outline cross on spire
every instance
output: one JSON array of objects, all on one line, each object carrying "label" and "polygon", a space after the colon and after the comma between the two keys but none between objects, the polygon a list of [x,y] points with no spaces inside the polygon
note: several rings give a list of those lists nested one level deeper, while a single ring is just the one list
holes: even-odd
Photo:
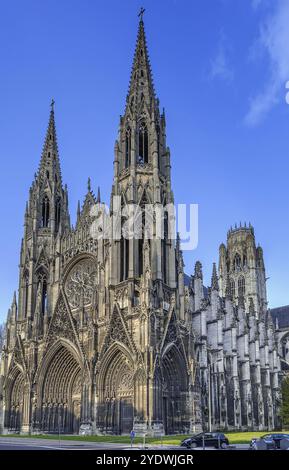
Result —
[{"label": "cross on spire", "polygon": [[140,19],[140,21],[143,21],[143,15],[145,11],[145,10],[142,6],[140,10],[140,11],[138,15],[138,16]]}]

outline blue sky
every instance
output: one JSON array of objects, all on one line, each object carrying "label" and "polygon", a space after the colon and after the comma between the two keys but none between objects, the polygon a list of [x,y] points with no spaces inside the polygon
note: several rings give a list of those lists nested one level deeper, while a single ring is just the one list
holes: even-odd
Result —
[{"label": "blue sky", "polygon": [[0,319],[4,319],[18,281],[19,248],[23,230],[24,211],[29,188],[38,165],[48,120],[50,99],[54,98],[59,147],[64,181],[68,184],[71,216],[75,220],[77,201],[85,196],[88,175],[96,192],[101,185],[102,200],[109,201],[113,170],[113,150],[120,115],[123,111],[135,44],[138,20],[137,13],[142,4],[146,9],[145,25],[156,90],[167,116],[167,140],[171,150],[173,187],[177,203],[199,203],[199,244],[196,250],[185,253],[186,272],[190,273],[197,258],[203,262],[206,283],[210,282],[212,262],[218,260],[218,246],[226,237],[227,229],[237,221],[250,221],[255,227],[256,240],[263,246],[267,271],[269,306],[289,304],[289,222],[288,218],[289,196],[288,188],[289,156],[289,108],[285,100],[285,84],[289,77],[289,0],[121,0],[52,0],[48,2],[12,0],[1,4],[0,33],[0,56],[1,60],[0,91],[1,108],[0,119],[1,154],[0,214],[1,220]]}]

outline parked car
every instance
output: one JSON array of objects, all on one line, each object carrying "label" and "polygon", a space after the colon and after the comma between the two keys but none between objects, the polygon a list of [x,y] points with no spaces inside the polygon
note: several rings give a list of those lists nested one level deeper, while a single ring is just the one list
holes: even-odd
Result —
[{"label": "parked car", "polygon": [[192,448],[201,447],[204,445],[207,447],[212,447],[225,449],[229,445],[229,441],[227,437],[223,433],[215,432],[206,432],[204,433],[200,433],[188,438],[184,439],[181,443],[181,447]]},{"label": "parked car", "polygon": [[257,446],[256,445],[257,441],[262,440],[266,445],[268,450],[275,449],[280,449],[280,441],[283,439],[289,439],[289,434],[283,433],[270,433],[272,434],[267,434],[258,438],[253,438],[251,441],[250,445],[250,449],[256,450]]}]

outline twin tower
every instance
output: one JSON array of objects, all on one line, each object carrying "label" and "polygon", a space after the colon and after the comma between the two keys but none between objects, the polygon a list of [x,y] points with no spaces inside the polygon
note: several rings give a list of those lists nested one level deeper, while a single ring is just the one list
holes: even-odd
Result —
[{"label": "twin tower", "polygon": [[[166,143],[166,122],[155,93],[146,42],[143,21],[141,17],[124,115],[120,119],[119,133],[114,149],[114,175],[111,199],[118,195],[122,210],[118,223],[124,228],[127,221],[125,208],[132,204],[138,205],[140,216],[140,235],[136,238],[122,237],[92,237],[91,226],[105,211],[99,192],[96,198],[89,184],[83,207],[78,206],[76,226],[71,226],[68,205],[68,192],[62,181],[55,126],[53,102],[39,169],[31,186],[25,214],[25,226],[20,258],[19,290],[8,313],[6,339],[1,360],[0,432],[129,433],[131,429],[152,434],[187,432],[211,426],[236,429],[253,427],[263,429],[277,422],[278,365],[265,364],[267,377],[263,380],[260,372],[263,366],[258,358],[260,377],[251,371],[245,377],[237,352],[249,339],[238,341],[244,333],[237,331],[238,312],[254,312],[255,323],[267,316],[264,262],[261,248],[256,248],[252,226],[229,231],[227,247],[220,245],[219,279],[214,266],[211,289],[203,286],[200,262],[196,264],[195,274],[190,278],[185,274],[180,242],[169,237],[172,220],[165,208],[174,201],[171,185],[170,151]],[[146,238],[143,217],[146,204],[163,210],[163,237],[157,237],[154,217],[151,238]],[[262,397],[270,388],[271,412],[265,410],[265,399],[261,399],[263,411],[249,417],[249,411],[240,411],[254,386]],[[229,347],[227,330],[237,337],[235,347]],[[234,370],[226,369],[226,360],[233,356]],[[111,202],[109,217],[113,217],[114,208]],[[214,368],[209,359],[213,354],[215,358]],[[269,357],[274,348],[272,341]]]}]

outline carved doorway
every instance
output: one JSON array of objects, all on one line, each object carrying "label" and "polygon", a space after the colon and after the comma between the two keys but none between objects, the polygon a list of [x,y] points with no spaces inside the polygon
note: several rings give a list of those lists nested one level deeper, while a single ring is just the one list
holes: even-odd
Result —
[{"label": "carved doorway", "polygon": [[5,427],[9,429],[10,432],[17,432],[21,431],[22,422],[24,391],[24,376],[17,367],[12,372],[9,377],[9,383],[6,394],[8,406],[5,415]]},{"label": "carved doorway", "polygon": [[48,365],[44,374],[44,378],[42,386],[41,395],[42,402],[41,407],[40,427],[44,432],[53,433],[79,433],[80,409],[81,379],[81,367],[70,351],[66,347],[61,346],[54,355]]},{"label": "carved doorway", "polygon": [[98,416],[100,426],[105,433],[128,434],[131,430],[133,426],[134,409],[133,405],[134,401],[133,369],[132,364],[126,355],[119,349],[114,349],[103,362],[103,369],[100,373],[102,381],[100,386],[101,390],[99,409]]}]

